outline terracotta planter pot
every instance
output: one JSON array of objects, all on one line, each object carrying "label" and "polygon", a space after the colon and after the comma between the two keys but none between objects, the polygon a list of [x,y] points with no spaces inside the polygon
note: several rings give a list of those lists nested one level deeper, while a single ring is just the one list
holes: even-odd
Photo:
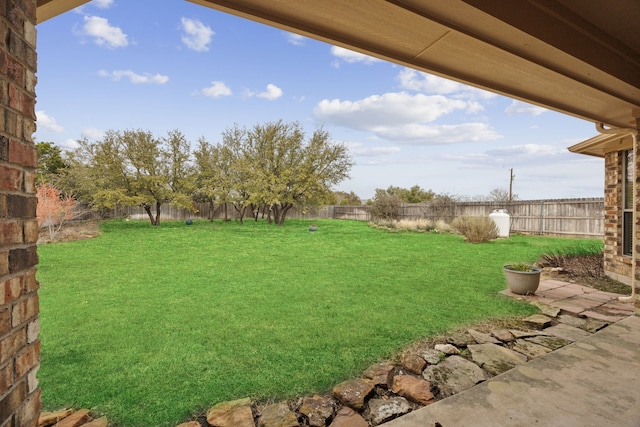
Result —
[{"label": "terracotta planter pot", "polygon": [[506,265],[503,267],[508,289],[515,294],[524,295],[534,294],[538,287],[540,282],[541,268],[530,266],[531,271],[519,271],[510,269],[510,265]]}]

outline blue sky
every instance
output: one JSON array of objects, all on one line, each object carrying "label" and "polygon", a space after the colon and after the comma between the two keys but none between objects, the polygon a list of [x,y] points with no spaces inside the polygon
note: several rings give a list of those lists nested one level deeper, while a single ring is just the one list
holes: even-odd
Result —
[{"label": "blue sky", "polygon": [[213,10],[181,0],[146,0],[95,0],[83,6],[38,25],[37,141],[50,141],[67,150],[81,137],[99,140],[106,130],[143,129],[162,137],[175,128],[181,131],[194,146],[201,136],[214,143],[219,141],[223,131],[235,125],[248,126],[279,120],[300,122],[309,135],[321,125],[334,139],[347,144],[355,161],[350,178],[335,189],[354,192],[364,199],[372,197],[376,188],[420,186],[437,192],[470,197],[489,194],[493,188],[509,188],[509,169],[514,168],[514,192],[522,199],[581,197],[602,197],[604,177],[603,160],[567,152],[567,147],[597,134],[592,123],[500,96]]}]

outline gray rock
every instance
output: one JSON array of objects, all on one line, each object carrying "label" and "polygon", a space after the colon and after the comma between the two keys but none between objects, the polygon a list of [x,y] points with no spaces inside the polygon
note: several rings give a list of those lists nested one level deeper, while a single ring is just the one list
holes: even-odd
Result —
[{"label": "gray rock", "polygon": [[490,332],[493,336],[504,343],[506,343],[511,342],[515,340],[515,338],[512,333],[507,330],[494,330]]},{"label": "gray rock", "polygon": [[446,339],[447,343],[451,344],[459,348],[466,348],[468,345],[476,343],[474,339],[468,334],[464,332],[455,332]]},{"label": "gray rock", "polygon": [[421,352],[421,356],[428,364],[433,365],[440,363],[443,354],[441,352],[434,349],[428,349]]},{"label": "gray rock", "polygon": [[450,344],[435,344],[434,349],[439,352],[443,353],[447,355],[458,355],[460,354],[460,350],[456,347]]},{"label": "gray rock", "polygon": [[484,370],[493,375],[497,375],[506,371],[518,365],[526,363],[527,358],[523,355],[501,346],[493,344],[479,344],[477,345],[471,345],[468,347],[472,355],[473,361]]},{"label": "gray rock", "polygon": [[411,406],[405,398],[401,397],[393,397],[388,399],[371,399],[368,404],[371,420],[373,425],[377,425],[407,413],[411,411]]},{"label": "gray rock", "polygon": [[476,330],[470,329],[467,332],[471,335],[477,344],[501,344],[503,343],[489,334],[483,333]]},{"label": "gray rock", "polygon": [[438,388],[440,396],[444,398],[458,393],[471,387],[480,382],[484,381],[486,376],[483,370],[475,364],[459,356],[454,355],[447,358],[439,364],[427,367],[423,373],[423,377]]}]

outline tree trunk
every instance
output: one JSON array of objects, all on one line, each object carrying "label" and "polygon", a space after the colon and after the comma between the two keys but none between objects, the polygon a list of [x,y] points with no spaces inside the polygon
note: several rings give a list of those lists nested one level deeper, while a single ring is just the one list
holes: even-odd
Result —
[{"label": "tree trunk", "polygon": [[229,221],[228,216],[228,206],[226,202],[224,204],[224,221],[227,222]]},{"label": "tree trunk", "polygon": [[213,201],[209,201],[209,207],[208,220],[211,222],[213,222],[214,218],[215,208],[215,204]]},{"label": "tree trunk", "polygon": [[160,221],[161,207],[161,205],[158,201],[156,204],[156,214],[155,223],[152,225],[156,226],[159,225]]},{"label": "tree trunk", "polygon": [[150,205],[143,205],[143,207],[149,218],[152,226],[156,226],[159,224],[160,220],[160,204],[156,202],[156,214],[155,219]]},{"label": "tree trunk", "polygon": [[277,210],[275,220],[277,225],[281,226],[284,225],[285,218],[288,211],[292,206],[293,208],[293,204],[289,203],[288,203],[283,206]]},{"label": "tree trunk", "polygon": [[147,205],[143,205],[143,207],[149,218],[152,226],[156,224],[154,224],[154,219],[153,214],[151,211],[151,206]]},{"label": "tree trunk", "polygon": [[257,208],[254,204],[250,204],[251,212],[252,212],[252,216],[256,223],[258,221],[259,211],[260,207],[258,205]]},{"label": "tree trunk", "polygon": [[233,206],[237,213],[238,217],[237,217],[241,225],[242,223],[243,225],[243,219],[246,212],[246,206],[238,207],[235,203]]}]

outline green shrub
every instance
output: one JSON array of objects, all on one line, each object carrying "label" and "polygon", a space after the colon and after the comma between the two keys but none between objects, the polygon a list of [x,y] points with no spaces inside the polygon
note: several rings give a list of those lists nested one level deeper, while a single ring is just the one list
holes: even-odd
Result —
[{"label": "green shrub", "polygon": [[468,242],[476,243],[485,242],[497,238],[499,234],[497,226],[489,217],[480,217],[462,216],[454,219],[451,225],[452,229],[463,235]]},{"label": "green shrub", "polygon": [[385,194],[378,197],[372,202],[370,210],[371,219],[375,221],[380,220],[397,220],[400,215],[400,210],[402,203],[402,199],[396,195],[389,195]]},{"label": "green shrub", "polygon": [[505,266],[506,269],[514,271],[523,272],[532,272],[536,271],[535,266],[531,266],[533,265],[526,263],[521,262],[517,263],[511,264]]}]

